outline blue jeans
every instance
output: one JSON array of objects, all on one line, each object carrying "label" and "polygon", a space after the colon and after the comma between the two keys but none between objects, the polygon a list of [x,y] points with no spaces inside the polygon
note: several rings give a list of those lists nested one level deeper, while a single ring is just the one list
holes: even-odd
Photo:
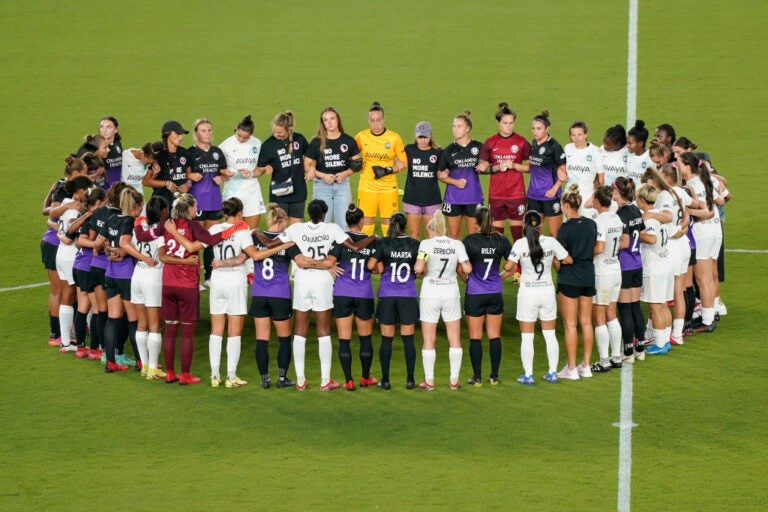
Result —
[{"label": "blue jeans", "polygon": [[328,184],[319,179],[315,179],[313,183],[313,199],[319,199],[324,201],[328,206],[328,212],[326,215],[325,222],[334,222],[346,231],[348,228],[346,221],[346,212],[351,201],[351,194],[348,177],[341,183],[336,183]]}]

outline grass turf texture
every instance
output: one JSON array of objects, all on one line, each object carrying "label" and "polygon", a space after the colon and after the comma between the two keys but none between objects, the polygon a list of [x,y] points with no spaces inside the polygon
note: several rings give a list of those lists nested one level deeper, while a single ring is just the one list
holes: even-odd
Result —
[{"label": "grass turf texture", "polygon": [[[244,389],[183,388],[140,380],[135,373],[105,376],[97,365],[54,353],[46,344],[45,287],[0,294],[0,311],[3,400],[0,415],[0,510],[39,510],[245,507],[264,510],[413,509],[610,509],[615,507],[619,373],[549,387],[539,379],[545,368],[543,340],[536,336],[536,387],[528,389],[513,383],[520,372],[514,286],[506,286],[505,354],[500,387],[447,389],[447,343],[438,343],[437,392],[405,391],[401,350],[396,339],[392,391],[317,392],[316,342],[308,342],[307,365],[312,390],[260,390],[253,357],[253,324],[246,322],[240,374],[252,384]],[[2,164],[0,288],[44,281],[37,249],[44,219],[38,214],[43,195],[63,169],[63,158],[105,113],[118,117],[126,148],[157,138],[161,122],[173,117],[188,125],[201,115],[212,118],[217,141],[223,140],[243,114],[253,113],[261,140],[268,135],[271,116],[288,107],[296,112],[297,130],[312,138],[321,109],[330,103],[339,109],[349,134],[366,127],[365,111],[374,98],[385,106],[388,126],[409,141],[416,121],[431,120],[439,143],[449,143],[451,117],[466,107],[474,112],[475,138],[482,140],[494,132],[493,107],[503,99],[519,111],[517,130],[529,138],[529,120],[540,107],[552,110],[552,134],[564,145],[570,120],[585,119],[598,143],[605,127],[625,120],[626,6],[621,2],[463,4],[390,2],[383,8],[351,1],[325,4],[294,2],[272,7],[234,1],[102,4],[33,2],[4,5],[0,25],[5,67],[0,97],[4,118],[0,131],[7,150]],[[765,286],[754,278],[766,255],[729,253],[724,297],[730,311],[714,334],[696,336],[669,355],[638,363],[635,374],[632,497],[633,510],[762,510],[766,507],[764,427],[766,417],[760,348]],[[758,134],[766,130],[765,70],[758,60],[767,48],[761,29],[768,7],[751,1],[710,4],[640,2],[638,116],[652,126],[667,121],[712,154],[735,198],[728,210],[727,246],[766,250],[766,213],[760,206]],[[194,373],[207,375],[207,314],[199,324]],[[469,376],[467,353],[461,378]]]}]

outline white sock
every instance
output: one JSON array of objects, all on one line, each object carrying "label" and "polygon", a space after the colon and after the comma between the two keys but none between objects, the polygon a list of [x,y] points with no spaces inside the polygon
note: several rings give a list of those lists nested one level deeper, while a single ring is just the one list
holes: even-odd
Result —
[{"label": "white sock", "polygon": [[455,382],[458,381],[462,360],[463,354],[463,350],[460,346],[456,348],[449,348],[449,356],[450,378],[451,382]]},{"label": "white sock", "polygon": [[294,367],[297,378],[297,384],[303,384],[305,380],[305,352],[306,338],[298,335],[294,335],[293,340],[292,348],[294,363]]},{"label": "white sock", "polygon": [[333,354],[332,349],[331,336],[323,336],[318,339],[318,347],[321,370],[321,385],[325,385],[330,381],[332,361]]},{"label": "white sock", "polygon": [[671,332],[672,328],[671,326],[667,326],[664,330],[664,336],[665,344],[668,342],[670,342],[671,336]]},{"label": "white sock", "polygon": [[236,376],[237,368],[241,352],[241,339],[240,335],[235,337],[228,337],[226,342],[227,364],[227,373],[229,379],[234,379]]},{"label": "white sock", "polygon": [[607,325],[601,325],[596,327],[595,328],[595,344],[596,344],[601,363],[607,362],[609,358],[609,333]]},{"label": "white sock", "polygon": [[67,346],[71,344],[70,332],[74,318],[74,306],[62,305],[59,306],[59,319],[61,334],[61,346]]},{"label": "white sock", "polygon": [[607,323],[609,337],[609,341],[611,349],[611,356],[617,358],[621,358],[623,354],[622,343],[622,332],[620,323],[618,319],[613,319]]},{"label": "white sock", "polygon": [[559,357],[559,347],[555,332],[555,330],[542,330],[542,331],[546,344],[548,363],[549,368],[548,373],[557,372],[558,361]]},{"label": "white sock", "polygon": [[521,360],[525,376],[532,376],[533,372],[534,348],[533,342],[534,338],[534,333],[521,333]]},{"label": "white sock", "polygon": [[426,382],[430,383],[434,383],[434,370],[436,358],[436,349],[422,349],[422,357],[425,379]]},{"label": "white sock", "polygon": [[655,342],[655,330],[653,326],[651,317],[649,316],[646,324],[645,335],[645,339],[650,342]]},{"label": "white sock", "polygon": [[146,331],[137,331],[135,335],[137,346],[139,353],[139,358],[142,364],[142,368],[146,370],[148,367],[148,345],[147,347],[149,333]]},{"label": "white sock", "polygon": [[157,369],[158,367],[159,354],[160,354],[162,347],[162,335],[159,333],[150,332],[148,336],[147,344],[148,358],[149,369]]},{"label": "white sock", "polygon": [[664,347],[668,339],[666,341],[664,338],[665,329],[653,329],[654,340],[654,345],[660,348]]},{"label": "white sock", "polygon": [[209,357],[211,369],[211,376],[219,378],[220,376],[220,364],[222,344],[222,336],[215,335],[211,334],[209,337]]},{"label": "white sock", "polygon": [[682,338],[683,334],[684,323],[684,319],[673,319],[672,328],[671,333],[672,331],[672,337],[678,340]]},{"label": "white sock", "polygon": [[720,296],[716,296],[714,300],[714,308],[717,310],[720,306],[722,304]]},{"label": "white sock", "polygon": [[[714,307],[710,308],[702,308],[702,323],[706,325],[711,325],[714,320],[715,314],[715,308]],[[61,334],[63,335],[64,330]],[[61,319],[61,312],[60,317]]]}]

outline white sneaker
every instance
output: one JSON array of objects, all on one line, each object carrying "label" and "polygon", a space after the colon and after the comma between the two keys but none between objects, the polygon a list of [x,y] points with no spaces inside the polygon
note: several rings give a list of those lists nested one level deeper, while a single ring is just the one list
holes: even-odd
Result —
[{"label": "white sneaker", "polygon": [[727,314],[727,309],[725,304],[719,301],[716,308],[716,312],[721,316],[726,316]]},{"label": "white sneaker", "polygon": [[577,368],[572,369],[572,370],[568,368],[567,363],[563,368],[558,374],[558,378],[568,380],[579,380],[580,377]]},{"label": "white sneaker", "polygon": [[76,352],[77,348],[76,343],[72,343],[68,345],[61,345],[59,349],[59,352],[64,353],[72,352]]},{"label": "white sneaker", "polygon": [[593,375],[590,366],[588,366],[584,367],[582,363],[576,367],[576,369],[579,377],[582,378],[589,378],[593,377]]},{"label": "white sneaker", "polygon": [[646,355],[645,351],[641,351],[641,352],[636,351],[635,354],[635,359],[639,361],[644,361],[646,357]]},{"label": "white sneaker", "polygon": [[634,353],[632,355],[626,356],[626,355],[621,357],[621,363],[626,364],[632,364],[635,362],[635,358]]}]

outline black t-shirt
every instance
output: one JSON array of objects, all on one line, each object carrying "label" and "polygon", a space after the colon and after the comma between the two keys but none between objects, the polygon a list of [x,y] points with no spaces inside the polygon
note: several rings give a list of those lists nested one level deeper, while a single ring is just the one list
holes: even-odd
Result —
[{"label": "black t-shirt", "polygon": [[[186,172],[190,164],[187,150],[182,147],[177,147],[176,152],[170,153],[167,151],[163,151],[158,155],[157,162],[160,167],[158,174],[155,179],[165,182],[170,181],[179,186],[187,182]],[[173,193],[164,187],[153,188],[153,196],[159,196],[163,197],[168,201],[169,205],[173,203],[174,197]]]},{"label": "black t-shirt", "polygon": [[561,266],[558,275],[558,284],[563,284],[580,287],[595,287],[595,273],[593,260],[595,243],[597,238],[597,227],[594,220],[584,217],[567,220],[558,230],[557,239],[574,260],[573,264]]},{"label": "black t-shirt", "polygon": [[211,145],[208,150],[204,150],[194,145],[187,150],[188,166],[192,172],[199,173],[203,175],[212,174],[214,177],[219,174],[220,169],[227,169],[227,164],[226,159],[224,154],[218,147]]},{"label": "black t-shirt", "polygon": [[405,147],[408,168],[403,202],[421,207],[440,204],[442,200],[437,175],[438,166],[442,153],[441,149],[420,150],[416,144],[410,144]]},{"label": "black t-shirt", "polygon": [[65,189],[66,179],[61,179],[57,184],[55,189],[52,195],[51,204],[58,203],[62,203],[68,196]]},{"label": "black t-shirt", "polygon": [[502,284],[499,273],[500,264],[502,259],[507,259],[512,249],[512,243],[504,236],[495,232],[487,236],[481,233],[476,233],[469,235],[462,240],[473,269],[469,277],[466,292],[469,296],[502,292]]},{"label": "black t-shirt", "polygon": [[306,152],[307,157],[316,161],[316,166],[317,170],[323,173],[335,174],[346,171],[349,167],[349,160],[354,156],[358,155],[360,151],[353,137],[343,132],[337,139],[326,139],[326,144],[323,153],[320,152],[320,140],[317,136],[310,142]]},{"label": "black t-shirt", "polygon": [[96,234],[100,234],[107,237],[106,225],[109,218],[120,213],[119,209],[105,205],[96,209],[92,215],[90,221],[90,229],[94,231]]},{"label": "black t-shirt", "polygon": [[133,235],[133,229],[135,218],[121,213],[113,215],[107,220],[106,227],[106,235],[110,246],[116,248],[120,246],[120,239],[125,235]]},{"label": "black t-shirt", "polygon": [[283,182],[291,178],[293,182],[293,193],[283,196],[275,196],[270,192],[269,201],[283,203],[304,202],[307,197],[307,190],[304,178],[303,158],[306,153],[308,146],[306,138],[301,133],[294,133],[292,141],[288,140],[278,140],[272,135],[262,145],[258,161],[258,167],[269,165],[274,169],[270,180],[274,183]]}]

